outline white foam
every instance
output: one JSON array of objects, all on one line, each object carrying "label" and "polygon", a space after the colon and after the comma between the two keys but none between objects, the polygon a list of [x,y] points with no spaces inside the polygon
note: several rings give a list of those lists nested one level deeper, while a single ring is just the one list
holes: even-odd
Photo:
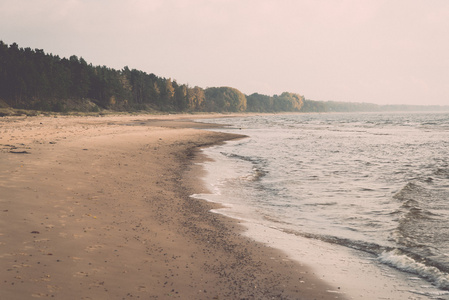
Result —
[{"label": "white foam", "polygon": [[[439,290],[422,279],[378,263],[378,259],[371,255],[341,246],[299,236],[287,233],[274,225],[253,219],[250,222],[246,216],[251,215],[244,212],[248,209],[241,205],[221,203],[226,206],[221,209],[215,209],[211,211],[242,221],[247,230],[243,234],[254,240],[263,243],[268,246],[282,251],[293,261],[311,268],[315,276],[330,284],[333,288],[329,293],[341,294],[350,299],[392,299],[396,300],[415,299],[449,299],[449,294]],[[217,203],[222,198],[217,195],[198,194],[193,197]]]},{"label": "white foam", "polygon": [[[270,228],[262,224],[248,222],[244,224],[248,229],[245,233],[248,237],[274,248],[282,250],[291,259],[299,263],[311,267],[315,275],[334,287],[334,292],[342,293],[350,299],[394,299],[398,300],[407,299],[449,299],[448,294],[430,285],[426,281],[415,277],[411,280],[408,274],[378,264],[373,256],[334,244],[330,244],[317,240],[300,237],[280,231],[274,228]],[[417,298],[417,293],[426,296]],[[447,298],[441,297],[446,294]]]},{"label": "white foam", "polygon": [[[426,266],[425,264],[418,262],[407,256],[398,252],[398,250],[391,251],[386,251],[382,253],[379,257],[379,261],[386,264],[390,265],[404,271],[416,274],[428,279],[434,283],[439,287],[445,289],[449,289],[449,275],[442,272],[436,268],[431,266]],[[449,294],[449,292],[446,293]]]}]

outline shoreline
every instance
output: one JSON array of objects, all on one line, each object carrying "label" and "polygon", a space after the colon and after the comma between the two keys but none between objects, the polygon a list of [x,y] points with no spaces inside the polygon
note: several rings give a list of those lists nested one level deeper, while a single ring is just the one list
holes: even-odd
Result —
[{"label": "shoreline", "polygon": [[[213,211],[233,218],[240,219],[246,228],[244,235],[271,247],[279,249],[293,260],[299,263],[306,262],[318,277],[324,279],[346,297],[353,299],[367,298],[372,299],[424,299],[436,297],[447,299],[447,291],[437,287],[421,273],[416,273],[403,267],[408,265],[407,257],[386,251],[379,255],[342,243],[333,243],[325,234],[322,242],[319,235],[311,239],[314,228],[289,217],[287,210],[282,214],[276,211],[276,204],[294,203],[298,194],[298,204],[305,194],[298,193],[291,195],[284,202],[275,200],[276,193],[271,193],[271,189],[279,189],[295,187],[276,183],[289,179],[276,172],[282,164],[276,162],[276,152],[258,149],[275,149],[280,152],[283,148],[273,148],[273,140],[281,145],[291,145],[286,141],[276,137],[282,133],[272,130],[278,134],[273,134],[268,126],[262,127],[268,121],[262,118],[262,120],[226,120],[232,125],[228,128],[217,129],[222,132],[247,134],[250,138],[246,141],[230,141],[223,145],[210,148],[203,151],[214,160],[203,164],[208,173],[206,182],[214,193],[199,194],[194,196],[216,203],[221,203],[225,207]],[[259,181],[257,175],[259,170],[273,175]],[[265,192],[274,202],[263,200]],[[272,122],[282,122],[279,117]],[[386,261],[384,257],[389,257],[390,261]],[[293,217],[303,217],[298,214]],[[284,156],[282,162],[287,161]],[[301,135],[295,132],[295,136]]]},{"label": "shoreline", "polygon": [[90,299],[126,299],[130,298],[153,299],[175,298],[184,299],[217,299],[236,298],[259,299],[340,299],[344,296],[328,292],[332,288],[317,278],[309,268],[293,262],[282,252],[253,241],[243,235],[243,226],[236,220],[209,211],[220,206],[201,200],[193,200],[189,195],[206,192],[205,186],[200,178],[204,170],[196,163],[207,158],[200,156],[198,149],[226,141],[240,136],[201,130],[197,128],[211,128],[210,124],[195,123],[189,120],[202,118],[197,115],[145,116],[0,118],[0,188],[2,192],[0,198],[0,268],[0,291],[6,299],[41,298]]}]

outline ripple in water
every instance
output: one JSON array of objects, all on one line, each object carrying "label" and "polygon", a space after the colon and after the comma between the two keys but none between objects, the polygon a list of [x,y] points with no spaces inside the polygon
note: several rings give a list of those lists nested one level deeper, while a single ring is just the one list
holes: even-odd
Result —
[{"label": "ripple in water", "polygon": [[449,290],[449,113],[405,113],[401,114],[310,114],[286,116],[269,116],[210,120],[210,122],[231,124],[227,131],[233,132],[235,128],[250,138],[208,149],[207,153],[217,161],[218,168],[236,170],[234,175],[215,178],[228,203],[247,208],[244,219],[262,219],[266,222],[273,223],[285,232],[341,245],[376,255],[379,262],[419,276],[444,291]]}]

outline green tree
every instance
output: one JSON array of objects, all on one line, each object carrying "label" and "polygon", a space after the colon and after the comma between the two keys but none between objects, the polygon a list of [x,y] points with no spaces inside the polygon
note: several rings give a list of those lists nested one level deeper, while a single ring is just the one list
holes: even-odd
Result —
[{"label": "green tree", "polygon": [[273,110],[273,98],[269,96],[256,93],[250,94],[252,95],[247,96],[247,111],[254,112],[272,112]]},{"label": "green tree", "polygon": [[185,111],[188,107],[187,91],[188,89],[186,85],[177,85],[176,83],[175,94],[175,107],[177,111]]},{"label": "green tree", "polygon": [[214,111],[233,112],[252,111],[263,112],[311,110],[321,110],[338,111],[347,109],[356,110],[374,109],[366,105],[346,104],[331,102],[321,103],[304,102],[304,97],[297,94],[284,92],[280,95],[268,96],[255,93],[247,97],[236,89],[229,87],[213,87],[205,90],[197,86],[191,89],[188,85],[179,84],[171,78],[167,79],[126,67],[121,70],[112,69],[105,66],[93,66],[74,54],[68,58],[60,58],[51,54],[46,54],[42,49],[20,48],[15,42],[9,46],[0,41],[0,98],[2,102],[16,108],[27,108],[43,110],[64,110],[74,103],[93,102],[100,107],[117,110],[153,109],[164,111],[170,110],[183,111]]},{"label": "green tree", "polygon": [[223,112],[221,111],[230,112],[241,112],[246,110],[247,103],[245,95],[238,90],[234,88],[228,87],[213,87],[205,90],[206,103],[206,111],[214,111]]},{"label": "green tree", "polygon": [[298,94],[286,92],[285,92],[278,96],[273,96],[273,110],[276,111],[300,111],[303,104],[304,97]]},{"label": "green tree", "polygon": [[195,88],[188,88],[187,93],[188,109],[191,111],[200,111],[204,109],[205,97],[205,93],[203,89],[197,86],[193,87]]}]

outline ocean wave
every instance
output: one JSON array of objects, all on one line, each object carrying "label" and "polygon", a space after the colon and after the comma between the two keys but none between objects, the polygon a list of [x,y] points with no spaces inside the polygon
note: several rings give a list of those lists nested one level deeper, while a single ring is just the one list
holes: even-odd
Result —
[{"label": "ocean wave", "polygon": [[385,246],[374,243],[327,235],[323,235],[303,232],[289,229],[278,228],[284,232],[308,238],[320,240],[324,242],[338,245],[346,247],[371,254],[376,258],[378,262],[382,263],[405,272],[417,275],[433,284],[439,288],[449,291],[449,269],[441,265],[436,262],[412,252],[407,249],[398,248],[389,246]]},{"label": "ocean wave", "polygon": [[338,204],[337,202],[333,201],[331,202],[320,202],[308,203],[302,204],[305,206],[333,206]]},{"label": "ocean wave", "polygon": [[260,168],[255,167],[252,169],[252,173],[244,176],[241,176],[240,179],[248,181],[258,181],[262,179],[268,172]]},{"label": "ocean wave", "polygon": [[399,222],[400,224],[413,222],[419,220],[429,220],[439,216],[426,208],[428,200],[432,198],[431,192],[425,188],[415,183],[409,182],[397,193],[392,197],[402,202],[400,207],[399,214],[401,211],[403,215]]},{"label": "ocean wave", "polygon": [[406,272],[418,275],[428,280],[434,284],[438,287],[445,290],[449,290],[449,274],[442,271],[436,267],[427,265],[421,262],[419,262],[408,256],[404,254],[398,248],[393,250],[383,252],[379,255],[378,260],[382,263],[386,264]]},{"label": "ocean wave", "polygon": [[445,178],[445,179],[449,179],[449,169],[447,168],[438,168],[434,171],[434,175]]},{"label": "ocean wave", "polygon": [[295,230],[283,228],[282,231],[287,233],[312,239],[320,240],[327,243],[339,245],[343,246],[368,253],[377,256],[384,251],[389,251],[393,249],[392,247],[386,247],[375,243],[356,240],[334,236],[303,232]]},{"label": "ocean wave", "polygon": [[428,194],[425,189],[417,184],[412,182],[408,182],[401,190],[396,193],[393,197],[394,198],[401,201],[414,200],[419,197],[420,197],[425,194]]},{"label": "ocean wave", "polygon": [[262,180],[260,179],[268,174],[268,172],[264,166],[266,165],[266,161],[264,159],[257,157],[255,157],[240,155],[232,153],[220,152],[223,156],[233,159],[235,159],[245,161],[250,163],[253,165],[251,173],[247,175],[240,177],[241,179],[249,181],[257,181]]}]

